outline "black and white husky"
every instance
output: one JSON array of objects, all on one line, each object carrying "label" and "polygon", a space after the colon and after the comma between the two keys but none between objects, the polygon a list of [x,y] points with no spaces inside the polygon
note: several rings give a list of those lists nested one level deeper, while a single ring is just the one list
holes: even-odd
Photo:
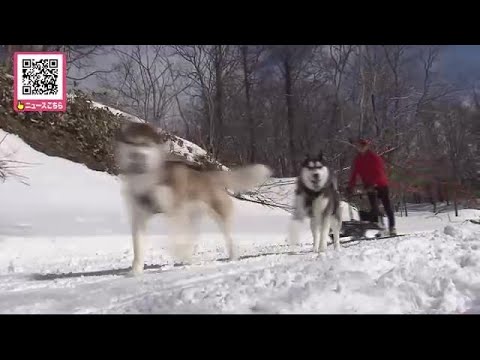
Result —
[{"label": "black and white husky", "polygon": [[310,226],[312,231],[314,252],[325,252],[327,248],[327,241],[331,230],[333,234],[334,244],[335,249],[339,249],[340,245],[340,233],[342,222],[340,202],[340,197],[333,172],[324,164],[322,153],[314,157],[308,156],[302,163],[301,170],[296,183],[294,209],[290,231],[289,240],[291,244],[298,244],[298,238],[299,226],[307,216],[310,220]]}]

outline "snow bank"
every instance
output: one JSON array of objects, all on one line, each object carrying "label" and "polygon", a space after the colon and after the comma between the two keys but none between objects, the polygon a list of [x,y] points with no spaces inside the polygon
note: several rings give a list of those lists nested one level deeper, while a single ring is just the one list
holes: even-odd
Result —
[{"label": "snow bank", "polygon": [[[452,237],[441,230],[419,235],[345,245],[341,252],[331,252],[319,257],[310,253],[302,255],[257,255],[285,251],[276,245],[266,246],[263,236],[252,238],[246,251],[254,256],[230,263],[218,262],[204,262],[206,258],[212,259],[223,253],[222,249],[213,248],[190,266],[172,267],[162,249],[149,250],[147,262],[153,265],[140,280],[125,277],[131,258],[127,237],[117,238],[98,237],[59,239],[36,238],[35,242],[25,239],[31,246],[30,250],[18,239],[7,239],[0,244],[0,270],[5,275],[0,276],[0,313],[278,313],[426,314],[473,313],[480,309],[480,226],[466,224],[453,226],[461,237]],[[276,235],[272,233],[264,238],[275,239]],[[307,250],[311,245],[305,244],[300,248]],[[75,247],[75,242],[81,242],[83,246]]]}]

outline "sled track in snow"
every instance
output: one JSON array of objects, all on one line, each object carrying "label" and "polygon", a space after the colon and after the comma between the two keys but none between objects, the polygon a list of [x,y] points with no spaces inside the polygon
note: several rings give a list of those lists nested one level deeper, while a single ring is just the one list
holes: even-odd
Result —
[{"label": "sled track in snow", "polygon": [[[47,274],[36,273],[31,275],[31,280],[42,281],[49,281],[61,279],[88,277],[115,276],[127,276],[131,270],[131,267],[123,267],[125,268],[109,269],[94,271],[90,271],[63,273],[45,273]],[[270,251],[253,254],[249,254],[241,256],[235,261],[240,261],[248,259],[270,256],[281,255],[304,255],[313,253],[313,249],[304,249],[297,251]],[[408,234],[402,234],[395,236],[378,237],[372,238],[352,239],[341,241],[341,245],[348,245],[346,248],[357,245],[365,241],[371,241],[395,238],[410,235]],[[182,263],[165,263],[161,264],[147,264],[144,266],[144,270],[160,270],[170,268],[186,268],[192,265],[198,265],[196,264],[186,265]],[[230,261],[229,258],[223,257],[207,261],[204,261],[200,264],[209,264],[217,262],[221,262],[221,263]],[[289,245],[275,245],[276,248],[285,248]],[[313,243],[307,243],[303,245],[308,248],[313,246]],[[331,241],[327,246],[334,246]]]}]

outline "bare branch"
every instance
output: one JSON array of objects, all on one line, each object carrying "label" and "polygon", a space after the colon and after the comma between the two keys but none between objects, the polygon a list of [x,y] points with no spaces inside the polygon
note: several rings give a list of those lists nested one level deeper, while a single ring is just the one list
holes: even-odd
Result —
[{"label": "bare branch", "polygon": [[84,76],[79,78],[70,76],[67,75],[67,79],[77,81],[81,81],[86,79],[92,76],[103,73],[106,74],[106,73],[110,73],[114,70],[110,69],[112,70],[97,70],[90,73]]}]

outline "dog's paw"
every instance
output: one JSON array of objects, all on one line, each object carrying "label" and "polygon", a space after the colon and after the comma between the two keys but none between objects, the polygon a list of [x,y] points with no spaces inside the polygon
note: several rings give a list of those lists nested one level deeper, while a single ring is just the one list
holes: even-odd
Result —
[{"label": "dog's paw", "polygon": [[320,253],[325,253],[327,250],[327,246],[322,244],[323,245],[320,245],[317,252]]},{"label": "dog's paw", "polygon": [[327,258],[327,256],[326,252],[320,252],[317,254],[317,258],[322,260]]},{"label": "dog's paw", "polygon": [[130,274],[133,276],[140,276],[143,274],[144,270],[144,264],[134,262],[132,265],[132,268]]},{"label": "dog's paw", "polygon": [[231,251],[229,255],[229,259],[230,261],[234,261],[239,260],[240,257],[238,251],[234,250],[232,251]]}]

